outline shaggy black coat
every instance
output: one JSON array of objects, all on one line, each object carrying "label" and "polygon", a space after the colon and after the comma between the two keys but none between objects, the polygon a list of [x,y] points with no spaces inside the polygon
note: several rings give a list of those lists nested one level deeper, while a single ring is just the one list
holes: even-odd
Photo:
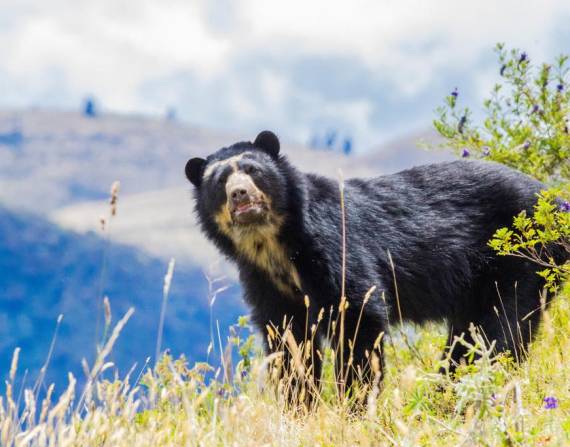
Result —
[{"label": "shaggy black coat", "polygon": [[[388,325],[403,320],[417,323],[446,320],[449,326],[449,341],[467,331],[471,322],[482,329],[489,340],[495,340],[497,351],[510,350],[513,355],[520,356],[536,331],[539,320],[540,294],[543,284],[535,265],[514,257],[498,257],[487,245],[496,228],[512,225],[512,218],[522,210],[532,213],[537,193],[544,187],[541,183],[517,171],[495,163],[462,160],[412,168],[395,174],[366,179],[356,178],[344,181],[344,203],[346,227],[345,295],[350,303],[346,313],[344,334],[353,341],[353,363],[342,368],[361,368],[364,379],[369,380],[366,350],[372,352],[379,333],[388,331]],[[342,290],[342,235],[341,190],[338,181],[316,175],[301,173],[279,154],[279,143],[259,141],[252,143],[239,143],[216,152],[206,160],[192,159],[186,167],[187,176],[195,185],[196,211],[203,230],[225,255],[237,263],[246,302],[251,306],[253,321],[264,335],[267,325],[281,326],[284,316],[292,320],[291,329],[297,341],[306,336],[306,309],[303,295],[309,296],[309,327],[316,322],[320,310],[324,309],[327,318],[332,307],[335,319]],[[277,286],[272,275],[241,254],[233,241],[221,232],[213,217],[225,200],[224,170],[202,181],[203,172],[215,162],[246,152],[253,151],[247,162],[256,166],[253,177],[258,187],[272,199],[272,212],[284,217],[276,238],[299,275],[300,285],[289,295]],[[365,294],[373,285],[377,288],[364,307],[358,331],[354,338]],[[460,345],[451,353],[452,367],[461,359],[465,351]],[[320,323],[315,350],[324,337],[328,324]],[[320,374],[320,361],[315,355],[315,375]],[[348,362],[350,351],[345,341],[344,363]],[[382,354],[381,343],[376,352]]]}]

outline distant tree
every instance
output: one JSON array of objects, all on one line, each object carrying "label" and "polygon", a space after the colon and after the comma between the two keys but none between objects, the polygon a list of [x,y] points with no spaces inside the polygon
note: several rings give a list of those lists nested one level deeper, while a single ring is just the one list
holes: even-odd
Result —
[{"label": "distant tree", "polygon": [[333,129],[328,131],[323,134],[319,135],[319,133],[313,133],[308,143],[310,148],[320,150],[330,150],[344,153],[346,156],[353,152],[353,142],[352,138],[349,134],[343,138],[339,136],[339,132]]},{"label": "distant tree", "polygon": [[4,133],[0,133],[0,145],[9,146],[15,150],[19,150],[23,142],[24,137],[20,129],[18,128],[9,131]]},{"label": "distant tree", "polygon": [[350,137],[346,137],[343,142],[342,150],[345,155],[350,155],[352,151],[353,147],[352,144],[352,138]]},{"label": "distant tree", "polygon": [[330,130],[325,137],[325,147],[328,149],[333,149],[336,141],[337,135],[337,134],[336,130]]},{"label": "distant tree", "polygon": [[97,117],[98,113],[96,109],[95,99],[92,97],[88,97],[84,100],[83,111],[83,115],[87,117],[92,118]]}]

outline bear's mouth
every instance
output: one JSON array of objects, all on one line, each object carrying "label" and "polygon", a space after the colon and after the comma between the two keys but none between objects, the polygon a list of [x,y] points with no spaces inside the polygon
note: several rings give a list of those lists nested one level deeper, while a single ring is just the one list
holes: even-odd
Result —
[{"label": "bear's mouth", "polygon": [[232,218],[235,224],[245,225],[258,224],[264,222],[268,209],[264,201],[250,201],[239,204],[231,210]]}]

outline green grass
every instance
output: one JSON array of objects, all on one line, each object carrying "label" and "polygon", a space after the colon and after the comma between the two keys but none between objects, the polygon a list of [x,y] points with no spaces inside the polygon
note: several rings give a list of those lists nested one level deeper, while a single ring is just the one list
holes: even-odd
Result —
[{"label": "green grass", "polygon": [[[234,328],[224,359],[225,367],[215,371],[207,364],[188,365],[184,360],[163,356],[156,367],[111,381],[101,378],[103,372],[110,367],[105,358],[113,347],[125,319],[111,332],[98,360],[87,374],[90,380],[84,389],[75,389],[75,379],[70,375],[69,387],[57,401],[36,402],[34,390],[14,390],[18,358],[14,361],[4,395],[0,397],[0,445],[152,446],[167,445],[278,445],[282,446],[397,445],[530,445],[560,446],[570,444],[570,290],[568,286],[544,314],[540,331],[530,350],[528,360],[518,367],[504,355],[491,362],[492,354],[482,345],[482,358],[473,365],[461,367],[455,380],[437,373],[445,334],[436,324],[418,327],[412,337],[399,335],[386,342],[386,369],[382,388],[374,388],[358,412],[351,410],[347,398],[339,398],[335,384],[331,356],[326,353],[322,388],[314,408],[289,407],[284,396],[292,381],[290,372],[278,381],[276,369],[266,367],[279,361],[262,358],[244,321]],[[229,349],[239,350],[243,359],[236,365],[230,365]],[[556,397],[556,408],[546,408],[545,397]],[[215,380],[205,380],[207,374],[215,374]]]}]

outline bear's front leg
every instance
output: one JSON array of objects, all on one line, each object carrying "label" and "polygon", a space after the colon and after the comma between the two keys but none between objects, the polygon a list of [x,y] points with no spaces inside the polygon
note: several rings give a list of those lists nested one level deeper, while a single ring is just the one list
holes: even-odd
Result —
[{"label": "bear's front leg", "polygon": [[[337,385],[341,399],[345,397],[354,398],[356,402],[362,402],[374,385],[379,385],[382,380],[384,359],[383,346],[383,327],[365,316],[360,316],[360,322],[358,321],[359,315],[352,311],[347,310],[344,319],[340,315],[337,320],[332,341],[332,346],[335,351],[335,369]],[[357,394],[357,383],[361,386]]]},{"label": "bear's front leg", "polygon": [[293,306],[291,302],[286,302],[286,306],[273,299],[271,305],[254,309],[253,320],[263,337],[263,344],[266,356],[274,356],[269,366],[270,377],[276,381],[279,392],[286,397],[287,404],[293,408],[303,405],[309,408],[315,403],[319,394],[319,381],[321,373],[321,359],[319,349],[319,340],[316,334],[312,333],[311,328],[314,320],[305,306]]}]

